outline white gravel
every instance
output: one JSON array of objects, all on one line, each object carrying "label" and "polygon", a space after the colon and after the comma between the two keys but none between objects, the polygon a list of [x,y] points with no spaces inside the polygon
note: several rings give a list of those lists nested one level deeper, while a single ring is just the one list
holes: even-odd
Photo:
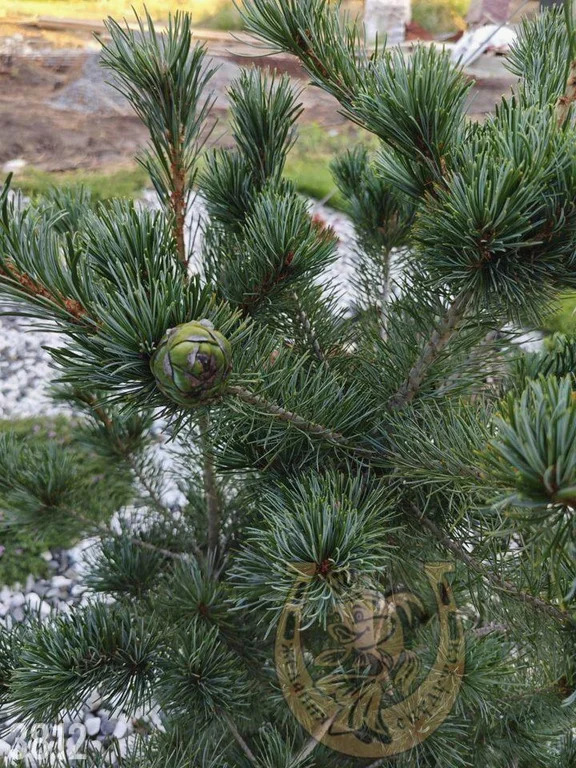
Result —
[{"label": "white gravel", "polygon": [[56,347],[62,345],[62,338],[59,334],[33,330],[28,327],[29,321],[12,317],[0,317],[0,418],[4,419],[33,417],[38,415],[51,416],[66,410],[65,406],[52,402],[47,393],[47,387],[54,377],[54,371],[50,366],[50,357],[43,347],[48,346]]}]

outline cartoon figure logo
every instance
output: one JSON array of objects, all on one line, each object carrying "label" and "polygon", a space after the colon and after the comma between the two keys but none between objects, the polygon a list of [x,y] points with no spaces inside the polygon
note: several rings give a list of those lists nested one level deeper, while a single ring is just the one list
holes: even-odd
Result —
[{"label": "cartoon figure logo", "polygon": [[436,599],[440,633],[435,661],[425,678],[417,685],[421,670],[418,654],[406,648],[406,632],[413,629],[425,612],[422,602],[415,594],[404,590],[387,597],[374,591],[367,591],[337,608],[327,628],[327,639],[333,647],[315,654],[303,647],[302,611],[306,598],[306,575],[297,583],[280,619],[276,642],[276,666],[283,693],[292,712],[304,728],[318,741],[330,748],[347,755],[375,759],[397,754],[412,748],[430,736],[448,716],[458,695],[464,670],[465,644],[463,628],[446,574],[453,570],[450,563],[427,564],[425,572]]}]

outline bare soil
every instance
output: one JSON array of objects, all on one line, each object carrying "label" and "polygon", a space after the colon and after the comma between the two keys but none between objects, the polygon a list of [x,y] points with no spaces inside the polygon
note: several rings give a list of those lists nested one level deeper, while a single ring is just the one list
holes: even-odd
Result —
[{"label": "bare soil", "polygon": [[[17,158],[23,158],[28,165],[49,171],[65,171],[75,169],[95,170],[125,163],[146,143],[146,132],[127,104],[106,82],[106,76],[99,69],[94,45],[85,33],[71,31],[63,35],[0,22],[0,165]],[[221,68],[213,83],[217,99],[214,118],[224,118],[227,110],[226,87],[242,66],[254,65],[288,72],[301,88],[306,85],[304,73],[295,58],[284,56],[258,56],[244,46],[210,43],[209,51]],[[333,99],[317,89],[305,87],[302,97],[305,110],[302,120],[318,123],[329,129],[342,127],[346,122]],[[479,78],[469,109],[474,116],[480,118],[492,109],[499,96],[510,88],[513,79],[504,74],[498,77]],[[230,140],[222,130],[214,133],[215,141],[226,144]]]}]

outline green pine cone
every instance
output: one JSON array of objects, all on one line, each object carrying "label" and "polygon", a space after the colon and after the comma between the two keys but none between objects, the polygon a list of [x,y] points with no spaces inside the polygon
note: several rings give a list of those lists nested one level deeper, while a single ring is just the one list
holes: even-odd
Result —
[{"label": "green pine cone", "polygon": [[191,408],[207,404],[220,396],[232,366],[232,352],[230,344],[222,334],[215,330],[208,320],[185,323],[168,330],[160,343],[151,360],[150,365],[160,391],[169,399],[181,406]]}]

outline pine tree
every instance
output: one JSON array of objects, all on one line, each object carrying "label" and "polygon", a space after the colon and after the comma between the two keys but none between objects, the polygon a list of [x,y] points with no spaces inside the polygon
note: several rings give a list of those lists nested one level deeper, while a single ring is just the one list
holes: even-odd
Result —
[{"label": "pine tree", "polygon": [[[297,56],[314,85],[335,96],[345,116],[379,139],[378,151],[350,150],[332,167],[357,233],[352,296],[325,270],[337,259],[337,241],[282,174],[301,108],[288,78],[244,71],[230,89],[232,150],[206,150],[212,68],[202,45],[193,43],[190,17],[178,13],[161,34],[146,17],[137,32],[109,20],[102,61],[151,133],[142,158],[162,206],[155,212],[126,201],[93,205],[85,195],[61,194],[23,206],[3,187],[0,232],[0,293],[10,311],[61,332],[65,345],[50,351],[59,374],[58,394],[83,415],[79,429],[86,444],[132,474],[134,516],[119,508],[113,525],[95,509],[78,507],[81,468],[57,446],[29,450],[8,437],[0,445],[0,499],[12,522],[39,530],[59,519],[100,540],[87,578],[96,598],[87,607],[0,633],[0,702],[5,712],[31,722],[56,722],[97,688],[110,707],[160,706],[165,730],[141,738],[123,764],[148,768],[332,768],[350,766],[537,768],[576,766],[576,666],[574,511],[576,504],[576,340],[556,335],[537,352],[524,352],[519,332],[540,325],[559,293],[576,286],[576,132],[572,121],[576,40],[570,15],[553,10],[524,25],[508,63],[521,82],[482,125],[465,120],[470,81],[439,48],[417,47],[408,60],[398,50],[365,47],[361,32],[327,0],[244,0],[246,28],[272,48]],[[448,680],[457,695],[444,719],[407,751],[377,759],[336,751],[323,739],[334,723],[348,723],[358,744],[388,743],[381,714],[421,682],[440,645],[442,607],[455,600],[450,637],[465,639],[465,658]],[[283,698],[286,669],[275,670],[275,631],[290,620],[311,673],[325,665],[312,701],[331,704],[322,734],[302,726]],[[377,621],[413,629],[394,658],[386,644],[361,655],[343,607],[368,596],[384,611]],[[185,213],[197,193],[208,211],[200,246],[193,249]],[[452,564],[435,599],[425,568],[440,561]],[[325,644],[340,615],[338,640],[357,652],[353,660]],[[176,484],[186,501],[175,509],[165,498],[166,484]],[[161,425],[166,446],[160,455],[151,424]],[[85,766],[102,765],[102,757],[88,754]]]}]

